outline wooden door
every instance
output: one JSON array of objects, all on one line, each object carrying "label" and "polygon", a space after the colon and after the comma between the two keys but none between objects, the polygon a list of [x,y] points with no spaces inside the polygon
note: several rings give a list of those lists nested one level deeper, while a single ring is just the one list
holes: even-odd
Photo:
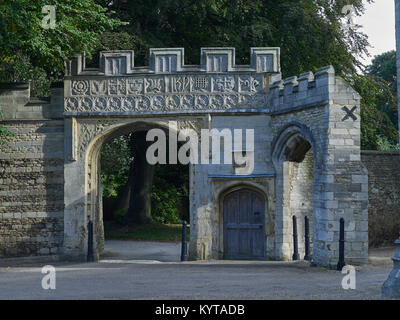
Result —
[{"label": "wooden door", "polygon": [[225,259],[263,259],[265,256],[265,201],[263,196],[259,193],[250,189],[244,188],[230,193],[225,197],[223,202],[224,218],[224,255]]}]

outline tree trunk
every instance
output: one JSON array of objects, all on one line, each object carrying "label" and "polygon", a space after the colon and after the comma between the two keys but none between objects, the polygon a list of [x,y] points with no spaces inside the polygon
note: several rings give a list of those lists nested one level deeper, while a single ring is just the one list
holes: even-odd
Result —
[{"label": "tree trunk", "polygon": [[129,200],[129,208],[124,218],[124,224],[142,224],[152,222],[151,211],[151,195],[154,172],[154,166],[149,164],[146,159],[146,151],[149,144],[146,140],[146,132],[135,132],[131,137],[131,143],[133,154],[133,162],[132,179],[131,190]]},{"label": "tree trunk", "polygon": [[123,190],[121,195],[118,200],[117,206],[116,207],[116,211],[125,210],[123,211],[127,212],[129,208],[130,198],[131,188],[134,180],[133,173],[133,161],[132,159],[130,166],[129,175],[128,180]]}]

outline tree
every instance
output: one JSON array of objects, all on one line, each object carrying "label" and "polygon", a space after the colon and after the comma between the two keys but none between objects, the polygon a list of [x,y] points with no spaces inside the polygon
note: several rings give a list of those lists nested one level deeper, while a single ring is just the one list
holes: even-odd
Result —
[{"label": "tree", "polygon": [[397,82],[396,51],[392,50],[381,54],[377,56],[376,55],[372,61],[372,64],[366,68],[366,73],[372,75],[377,76],[385,80],[392,89],[393,93],[397,92]]},{"label": "tree", "polygon": [[359,92],[362,97],[361,106],[361,114],[362,118],[361,129],[361,144],[363,149],[380,150],[398,150],[398,139],[397,135],[398,127],[397,86],[396,51],[389,51],[375,57],[370,65],[366,67],[363,75],[354,75],[351,80],[355,90]]},{"label": "tree", "polygon": [[183,219],[189,222],[188,191],[189,178],[187,166],[179,164],[157,165],[147,167],[144,157],[145,143],[145,134],[137,132],[118,137],[108,142],[102,147],[100,160],[102,169],[101,173],[104,201],[104,219],[109,220],[119,220],[123,217],[122,222],[136,224],[153,220],[164,223],[176,223]]},{"label": "tree", "polygon": [[397,141],[397,130],[395,125],[385,110],[392,110],[389,113],[397,114],[397,100],[387,82],[381,78],[370,75],[355,75],[352,79],[352,85],[356,91],[362,96],[361,105],[361,149],[380,150],[386,148],[391,145],[395,148]]},{"label": "tree", "polygon": [[125,136],[120,136],[108,142],[103,146],[100,154],[101,170],[101,177],[103,184],[103,195],[107,197],[115,197],[122,193],[125,186],[128,180],[129,170],[132,160],[131,152],[129,144],[130,135],[123,135]]},{"label": "tree", "polygon": [[148,164],[145,151],[151,143],[146,141],[146,131],[139,131],[132,134],[130,144],[133,157],[133,164],[130,168],[129,178],[128,182],[130,187],[129,207],[124,219],[124,224],[144,224],[152,221],[151,208],[151,195],[153,183],[154,169],[154,165]]},{"label": "tree", "polygon": [[[392,123],[394,128],[398,129],[398,112],[397,103],[398,99],[397,92],[397,80],[396,57],[396,51],[389,51],[377,56],[373,59],[372,64],[366,68],[366,74],[373,76],[376,80],[378,82],[382,85],[390,88],[391,92],[386,91],[385,95],[381,95],[381,99],[379,99],[377,107],[380,111],[385,113],[390,119]],[[389,137],[383,136],[382,139],[385,139]],[[389,145],[392,142],[388,141]]]},{"label": "tree", "polygon": [[238,63],[249,63],[249,48],[259,46],[281,46],[282,67],[284,76],[294,75],[330,64],[340,73],[350,73],[362,66],[356,57],[367,52],[368,41],[366,36],[359,32],[357,25],[347,31],[342,27],[341,22],[345,16],[342,12],[344,5],[353,5],[358,15],[364,12],[364,3],[372,1],[350,0],[338,0],[334,1],[318,0],[168,0],[137,0],[133,2],[121,0],[97,0],[103,6],[112,8],[115,12],[115,16],[130,23],[118,29],[134,36],[133,42],[136,62],[142,64],[148,64],[148,47],[184,47],[186,63],[199,64],[200,47],[213,46],[228,46],[236,48]]},{"label": "tree", "polygon": [[[39,86],[43,86],[48,89],[50,80],[63,78],[64,61],[70,56],[77,52],[85,51],[89,57],[98,45],[100,35],[104,32],[123,24],[117,19],[110,18],[107,13],[107,9],[98,4],[93,0],[45,0],[10,0],[0,6],[0,81],[20,81],[35,80],[41,84],[37,87],[33,86],[33,95],[36,91],[40,94],[47,92]],[[41,9],[46,5],[54,5],[56,10],[56,27],[52,29],[46,29],[42,27],[42,20],[45,16]]]}]

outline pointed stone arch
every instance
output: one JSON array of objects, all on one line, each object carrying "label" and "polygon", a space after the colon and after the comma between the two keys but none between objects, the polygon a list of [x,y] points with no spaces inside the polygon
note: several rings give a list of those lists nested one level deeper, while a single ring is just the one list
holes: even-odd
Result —
[{"label": "pointed stone arch", "polygon": [[[104,247],[104,233],[102,217],[102,196],[101,192],[99,155],[102,147],[106,142],[118,136],[137,131],[147,131],[154,128],[158,128],[166,131],[170,130],[176,134],[181,133],[186,134],[185,129],[191,129],[199,133],[204,124],[202,118],[183,118],[179,120],[170,119],[177,126],[171,126],[169,119],[127,119],[79,119],[76,124],[77,128],[76,146],[77,154],[76,160],[65,165],[65,183],[67,187],[65,195],[65,231],[64,242],[66,254],[75,259],[83,259],[87,248],[88,231],[87,226],[89,220],[93,220],[94,238],[94,255],[97,260]],[[193,192],[191,177],[193,170],[193,165],[189,163],[189,193]]]},{"label": "pointed stone arch", "polygon": [[281,129],[273,142],[272,154],[272,158],[276,173],[276,188],[275,245],[276,255],[278,259],[287,260],[291,260],[293,253],[293,223],[292,217],[296,215],[298,227],[298,245],[300,257],[304,257],[305,252],[304,239],[304,223],[305,217],[309,217],[310,225],[311,247],[316,242],[312,240],[317,232],[319,226],[315,212],[317,198],[316,193],[319,183],[318,166],[320,155],[311,130],[306,126],[298,122],[291,122]]},{"label": "pointed stone arch", "polygon": [[[228,234],[226,217],[227,219],[227,212],[225,212],[227,208],[226,203],[229,199],[229,197],[236,194],[245,193],[250,197],[248,197],[250,207],[254,209],[252,201],[254,197],[258,199],[258,208],[262,208],[262,221],[252,221],[252,218],[246,223],[259,223],[261,228],[262,229],[255,232],[249,232],[248,237],[254,236],[258,242],[259,250],[253,250],[250,255],[245,258],[248,259],[266,259],[268,254],[267,251],[267,241],[273,241],[273,233],[269,233],[269,227],[273,222],[268,204],[268,196],[263,189],[258,186],[257,184],[245,182],[238,182],[232,184],[218,193],[219,205],[219,230],[220,250],[223,252],[222,257],[230,259],[233,258],[237,259],[237,258],[241,259],[240,255],[233,257],[231,250],[228,250],[230,245],[232,246],[232,243],[228,243]],[[249,212],[250,217],[254,212]],[[240,238],[239,233],[236,237]],[[251,239],[246,239],[250,242]]]}]

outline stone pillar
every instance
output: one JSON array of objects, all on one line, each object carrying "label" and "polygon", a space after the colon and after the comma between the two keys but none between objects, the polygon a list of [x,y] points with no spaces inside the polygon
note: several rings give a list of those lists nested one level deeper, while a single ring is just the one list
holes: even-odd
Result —
[{"label": "stone pillar", "polygon": [[325,241],[327,261],[330,267],[336,267],[339,257],[339,222],[342,217],[345,222],[345,260],[346,264],[360,265],[368,262],[368,173],[361,161],[360,151],[361,147],[360,130],[361,125],[360,106],[360,96],[339,77],[333,77],[333,70],[327,69],[316,73],[317,88],[320,87],[318,82],[322,82],[326,79],[328,90],[332,90],[333,103],[329,104],[329,123],[326,152],[322,172],[322,205],[319,216],[319,222],[325,226],[319,235],[321,242]]},{"label": "stone pillar", "polygon": [[64,240],[63,244],[64,248],[63,253],[67,259],[84,261],[86,259],[87,245],[87,228],[88,218],[85,213],[86,202],[85,201],[85,166],[83,161],[77,161],[73,162],[66,162],[64,165],[64,175],[65,179],[64,186],[64,203],[65,207],[64,212]]},{"label": "stone pillar", "polygon": [[78,125],[76,119],[72,118],[65,118],[64,121],[64,182],[64,229],[63,252],[66,259],[86,261],[87,247],[87,229],[88,217],[86,214],[86,177],[85,162],[82,158],[77,156],[78,134]]},{"label": "stone pillar", "polygon": [[208,177],[208,165],[196,164],[198,165],[190,165],[189,198],[190,196],[190,231],[189,254],[189,260],[208,260],[212,258],[218,259],[218,256],[213,256],[212,247],[213,249],[213,239],[217,234],[212,232],[212,215],[219,213],[212,210],[211,203],[211,192],[202,192],[206,190],[211,190],[211,186]]}]

